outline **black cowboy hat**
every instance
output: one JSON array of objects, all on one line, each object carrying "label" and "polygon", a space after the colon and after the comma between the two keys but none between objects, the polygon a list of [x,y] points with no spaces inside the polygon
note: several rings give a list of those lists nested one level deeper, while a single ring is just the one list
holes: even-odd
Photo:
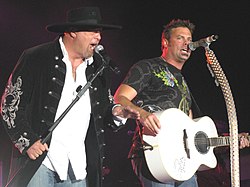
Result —
[{"label": "black cowboy hat", "polygon": [[83,31],[88,31],[98,29],[102,30],[113,29],[121,29],[121,26],[116,25],[104,24],[101,21],[101,15],[100,11],[98,7],[80,7],[82,8],[73,9],[68,11],[67,14],[67,21],[63,23],[59,23],[53,24],[46,26],[46,29],[51,32],[61,33],[65,32],[69,32],[74,31],[72,32]]}]

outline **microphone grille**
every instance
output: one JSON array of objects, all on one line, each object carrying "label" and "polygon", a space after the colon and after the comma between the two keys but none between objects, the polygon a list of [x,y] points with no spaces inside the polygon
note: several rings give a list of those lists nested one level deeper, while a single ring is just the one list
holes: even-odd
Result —
[{"label": "microphone grille", "polygon": [[193,42],[190,42],[188,46],[190,48],[188,49],[192,49],[190,50],[193,51],[197,48],[195,47]]},{"label": "microphone grille", "polygon": [[95,52],[98,53],[99,53],[99,52],[104,50],[104,47],[101,45],[97,45],[95,48]]}]

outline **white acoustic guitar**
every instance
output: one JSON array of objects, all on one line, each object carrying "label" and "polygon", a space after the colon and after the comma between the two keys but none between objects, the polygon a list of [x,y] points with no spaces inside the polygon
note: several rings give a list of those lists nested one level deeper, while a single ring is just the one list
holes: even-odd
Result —
[{"label": "white acoustic guitar", "polygon": [[143,141],[145,142],[144,151],[147,164],[152,175],[159,181],[165,183],[171,181],[184,181],[191,178],[197,170],[203,170],[216,167],[217,161],[213,151],[214,147],[230,145],[230,137],[218,137],[217,129],[212,119],[206,116],[193,120],[180,110],[175,108],[171,108],[164,111],[154,113],[161,122],[161,129],[158,135],[154,137],[154,136],[143,135]]}]

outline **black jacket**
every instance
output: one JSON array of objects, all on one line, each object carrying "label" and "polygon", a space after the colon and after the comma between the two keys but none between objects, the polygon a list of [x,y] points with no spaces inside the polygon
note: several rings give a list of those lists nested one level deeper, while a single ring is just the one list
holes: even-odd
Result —
[{"label": "black jacket", "polygon": [[[66,68],[65,64],[62,60],[62,52],[57,38],[55,41],[43,44],[24,51],[11,75],[2,99],[1,109],[2,121],[6,130],[14,145],[12,150],[9,180],[14,176],[16,176],[9,186],[20,187],[25,187],[44,159],[47,153],[45,153],[34,161],[27,158],[26,151],[34,142],[46,135],[48,130],[53,124],[65,79]],[[89,186],[94,187],[98,187],[102,186],[102,178],[101,172],[105,158],[104,153],[104,129],[105,125],[112,126],[111,108],[113,105],[112,98],[109,91],[109,71],[107,68],[93,81],[89,91],[91,100],[91,118],[89,127],[85,141],[87,158],[87,178]],[[94,63],[87,67],[86,74],[88,80],[101,64],[94,55]],[[50,144],[50,138],[47,143]]]}]

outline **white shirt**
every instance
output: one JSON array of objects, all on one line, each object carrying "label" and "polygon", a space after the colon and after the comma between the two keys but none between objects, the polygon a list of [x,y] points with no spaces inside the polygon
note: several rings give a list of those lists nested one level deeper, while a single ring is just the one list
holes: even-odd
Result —
[{"label": "white shirt", "polygon": [[[57,172],[61,180],[67,180],[68,165],[70,160],[76,179],[81,180],[86,177],[86,155],[84,142],[89,124],[91,109],[89,91],[87,90],[73,107],[62,120],[55,129],[52,134],[52,138],[49,150],[47,155],[43,163],[47,167],[52,170]],[[85,72],[87,65],[93,63],[93,57],[87,59],[81,64],[77,67],[76,72],[76,80],[73,79],[72,72],[72,66],[68,56],[68,54],[64,45],[61,37],[59,40],[62,51],[64,56],[62,60],[66,63],[66,72],[65,83],[62,92],[61,99],[60,99],[55,119],[59,117],[75,98],[77,93],[76,90],[79,85],[83,86],[87,83]]]}]

